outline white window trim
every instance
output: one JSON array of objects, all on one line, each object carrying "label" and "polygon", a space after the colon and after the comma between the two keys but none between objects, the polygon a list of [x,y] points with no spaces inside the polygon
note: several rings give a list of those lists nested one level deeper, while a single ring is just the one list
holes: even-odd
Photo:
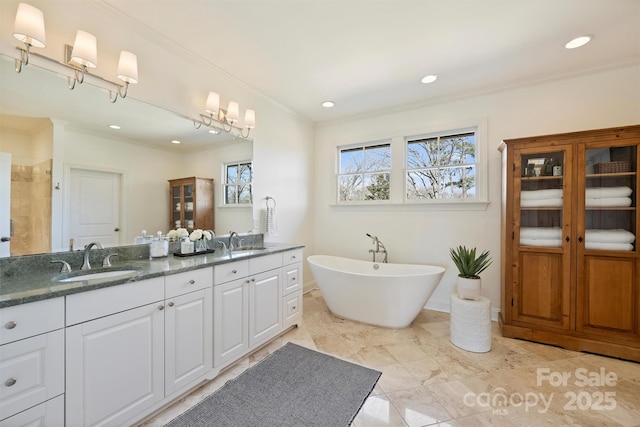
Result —
[{"label": "white window trim", "polygon": [[[226,209],[247,209],[253,207],[253,163],[252,159],[245,159],[247,160],[230,161],[222,163],[220,185],[220,204],[217,208]],[[227,166],[235,164],[235,165],[244,163],[248,163],[251,165],[252,177],[251,185],[252,187],[252,202],[247,204],[241,204],[237,203],[231,204],[227,204],[225,198],[226,180]]]},{"label": "white window trim", "polygon": [[391,152],[392,160],[391,167],[389,171],[390,175],[390,189],[392,185],[393,165],[393,146],[391,138],[383,138],[383,139],[345,145],[341,145],[336,147],[335,155],[336,157],[334,178],[335,182],[335,197],[336,205],[343,205],[350,206],[363,204],[364,205],[374,205],[387,204],[391,203],[391,200],[374,200],[366,201],[362,200],[350,201],[343,201],[339,200],[340,195],[339,186],[340,166],[340,150],[347,150],[357,148],[362,148],[391,144]]},{"label": "white window trim", "polygon": [[[433,124],[419,128],[407,129],[396,132],[394,137],[377,137],[371,138],[370,142],[347,145],[337,145],[334,154],[336,158],[334,179],[335,203],[329,207],[341,210],[368,211],[372,210],[383,211],[404,211],[408,210],[441,211],[474,211],[486,210],[490,202],[488,195],[488,157],[487,118],[476,118],[447,123]],[[406,200],[406,150],[405,143],[406,139],[424,135],[438,135],[453,134],[471,130],[476,132],[476,197],[471,199],[461,199],[454,201],[447,199],[425,200]],[[391,153],[392,161],[390,179],[390,200],[378,201],[368,201],[340,202],[338,186],[339,166],[339,153],[340,149],[380,143],[391,139]]]}]

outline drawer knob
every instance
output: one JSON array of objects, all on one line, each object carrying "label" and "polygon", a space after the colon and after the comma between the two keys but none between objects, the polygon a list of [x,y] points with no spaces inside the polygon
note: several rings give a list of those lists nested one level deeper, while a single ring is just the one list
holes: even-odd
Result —
[{"label": "drawer knob", "polygon": [[250,281],[251,280],[247,279],[246,278],[245,283],[249,284],[247,283],[250,283]]},{"label": "drawer knob", "polygon": [[294,277],[291,278],[292,281],[296,281],[296,278]]},{"label": "drawer knob", "polygon": [[18,324],[14,321],[10,321],[5,324],[6,329],[14,329],[17,325]]},{"label": "drawer knob", "polygon": [[16,384],[17,381],[16,378],[10,378],[5,381],[5,386],[10,387]]},{"label": "drawer knob", "polygon": [[233,269],[235,270],[232,270],[232,274],[237,274],[237,270]]},{"label": "drawer knob", "polygon": [[195,280],[191,279],[189,282],[189,284],[193,285],[194,283],[195,285]]},{"label": "drawer knob", "polygon": [[162,311],[163,309],[164,311],[164,306],[163,305],[159,305],[158,308],[158,310]]},{"label": "drawer knob", "polygon": [[296,256],[294,255],[290,258],[295,259],[296,259]]},{"label": "drawer knob", "polygon": [[296,308],[296,306],[292,306],[292,309],[295,310]]},{"label": "drawer knob", "polygon": [[173,307],[174,306],[174,302],[169,302],[168,305],[169,307]]}]

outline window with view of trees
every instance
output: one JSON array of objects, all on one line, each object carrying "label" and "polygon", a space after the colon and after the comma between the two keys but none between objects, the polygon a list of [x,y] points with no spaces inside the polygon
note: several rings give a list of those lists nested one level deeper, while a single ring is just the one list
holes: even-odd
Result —
[{"label": "window with view of trees", "polygon": [[252,204],[252,162],[236,162],[225,164],[224,170],[225,174],[223,187],[224,195],[224,205]]},{"label": "window with view of trees", "polygon": [[460,134],[436,136],[406,140],[406,197],[408,201],[439,199],[466,199],[476,197],[476,143],[475,132],[469,132]]},{"label": "window with view of trees", "polygon": [[356,147],[339,148],[338,198],[339,202],[386,200],[390,199],[391,143],[379,143],[372,145],[364,145]]}]

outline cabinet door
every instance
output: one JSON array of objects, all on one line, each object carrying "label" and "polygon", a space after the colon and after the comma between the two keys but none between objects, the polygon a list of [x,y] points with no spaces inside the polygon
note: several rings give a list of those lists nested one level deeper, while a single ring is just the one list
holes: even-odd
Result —
[{"label": "cabinet door", "polygon": [[572,188],[569,184],[572,175],[572,147],[568,145],[561,146],[519,149],[514,151],[513,183],[514,191],[513,203],[510,207],[513,219],[512,230],[512,316],[512,321],[565,329],[570,327],[571,276],[572,228],[571,222],[572,198]]},{"label": "cabinet door", "polygon": [[245,278],[214,286],[214,366],[218,367],[237,358],[246,352],[249,346],[248,332],[249,310],[249,280]]},{"label": "cabinet door", "polygon": [[638,277],[638,255],[636,243],[638,217],[637,204],[638,177],[637,170],[638,160],[637,139],[618,138],[612,135],[610,139],[582,144],[579,148],[578,181],[579,185],[578,202],[579,215],[578,232],[576,330],[614,338],[637,340],[640,336]]},{"label": "cabinet door", "polygon": [[276,269],[254,275],[250,278],[249,291],[250,308],[249,313],[249,345],[251,349],[258,344],[276,335],[282,330],[281,317],[281,269]]},{"label": "cabinet door", "polygon": [[213,301],[211,286],[209,288],[168,299],[166,303],[165,314],[165,395],[168,396],[201,377],[212,368],[213,358],[212,359],[213,340],[212,305]]},{"label": "cabinet door", "polygon": [[163,399],[164,393],[164,313],[162,304],[151,304],[66,328],[66,409],[67,425],[97,426],[120,425]]}]

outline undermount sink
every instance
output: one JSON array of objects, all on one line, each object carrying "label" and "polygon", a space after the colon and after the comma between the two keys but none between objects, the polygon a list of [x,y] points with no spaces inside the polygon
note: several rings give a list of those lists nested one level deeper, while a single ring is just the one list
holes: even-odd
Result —
[{"label": "undermount sink", "polygon": [[138,270],[130,270],[119,270],[99,271],[93,272],[89,271],[80,275],[73,276],[64,278],[56,279],[57,282],[74,282],[91,280],[104,279],[108,278],[113,279],[119,279],[128,277],[132,277],[138,274]]}]

